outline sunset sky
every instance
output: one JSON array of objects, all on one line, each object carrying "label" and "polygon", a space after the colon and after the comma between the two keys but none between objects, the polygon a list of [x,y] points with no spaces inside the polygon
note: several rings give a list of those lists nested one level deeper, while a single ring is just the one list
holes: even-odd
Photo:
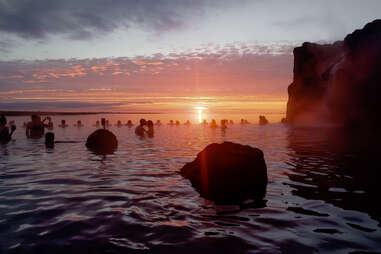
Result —
[{"label": "sunset sky", "polygon": [[26,109],[76,111],[181,111],[203,106],[215,110],[251,110],[274,109],[284,113],[287,96],[287,86],[291,83],[293,62],[292,49],[305,41],[328,43],[341,39],[347,34],[381,16],[381,1],[334,0],[306,1],[275,1],[271,0],[233,1],[222,0],[210,1],[196,0],[192,1],[158,0],[80,0],[53,1],[49,0],[0,0],[0,110],[22,110]]}]

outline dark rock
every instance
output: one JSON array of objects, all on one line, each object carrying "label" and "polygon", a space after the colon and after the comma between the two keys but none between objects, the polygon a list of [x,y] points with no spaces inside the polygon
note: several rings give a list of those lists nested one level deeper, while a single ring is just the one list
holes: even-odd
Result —
[{"label": "dark rock", "polygon": [[214,143],[209,145],[197,155],[195,160],[187,164],[180,170],[183,177],[190,180],[193,186],[200,194],[204,198],[215,201],[217,203],[240,203],[248,199],[262,199],[265,195],[267,183],[267,169],[263,153],[260,149],[229,142],[225,142],[221,144]]},{"label": "dark rock", "polygon": [[381,104],[379,100],[381,89],[381,44],[381,20],[376,20],[366,25],[362,30],[357,30],[347,36],[344,40],[332,44],[322,45],[311,43],[305,43],[300,47],[294,48],[294,75],[292,84],[288,88],[289,99],[287,106],[287,122],[293,124],[305,124],[309,125],[330,124],[337,126],[352,127],[362,126],[368,127],[379,126],[380,122]]},{"label": "dark rock", "polygon": [[86,146],[91,150],[96,153],[101,154],[105,154],[112,153],[117,149],[118,143],[116,136],[110,131],[105,129],[99,129],[89,135],[86,142]]}]

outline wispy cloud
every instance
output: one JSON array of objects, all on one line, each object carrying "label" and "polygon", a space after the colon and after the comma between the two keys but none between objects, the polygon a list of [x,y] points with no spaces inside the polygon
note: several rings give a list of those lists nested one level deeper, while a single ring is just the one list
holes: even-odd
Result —
[{"label": "wispy cloud", "polygon": [[22,61],[6,61],[0,62],[0,80],[1,84],[0,91],[5,91],[35,89],[60,89],[80,91],[108,91],[104,89],[122,92],[154,92],[163,93],[176,92],[181,93],[185,92],[200,93],[244,93],[248,92],[265,93],[287,93],[285,88],[291,80],[292,70],[292,45],[282,44],[263,45],[236,43],[218,47],[214,45],[191,51],[180,52],[167,55],[158,55],[143,57],[128,58],[124,57],[114,58],[54,60]]}]

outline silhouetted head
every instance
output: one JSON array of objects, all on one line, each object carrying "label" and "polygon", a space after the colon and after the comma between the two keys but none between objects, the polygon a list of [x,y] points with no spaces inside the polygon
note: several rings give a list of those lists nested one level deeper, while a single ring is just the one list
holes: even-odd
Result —
[{"label": "silhouetted head", "polygon": [[50,147],[54,146],[54,144],[55,136],[53,132],[47,132],[45,135],[45,145]]},{"label": "silhouetted head", "polygon": [[3,115],[1,115],[0,118],[0,126],[5,126],[7,123],[6,117]]},{"label": "silhouetted head", "polygon": [[150,120],[147,121],[147,126],[149,127],[153,127],[153,122]]},{"label": "silhouetted head", "polygon": [[66,124],[66,121],[65,120],[61,120],[61,124],[64,125]]},{"label": "silhouetted head", "polygon": [[140,119],[140,125],[144,126],[145,125],[147,124],[146,120],[144,119]]}]

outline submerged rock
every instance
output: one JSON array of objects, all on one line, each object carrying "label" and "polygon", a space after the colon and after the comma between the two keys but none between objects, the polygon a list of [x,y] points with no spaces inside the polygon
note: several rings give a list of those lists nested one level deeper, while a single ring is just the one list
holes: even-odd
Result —
[{"label": "submerged rock", "polygon": [[116,136],[110,131],[105,129],[99,129],[89,135],[86,142],[86,146],[91,150],[95,152],[95,153],[104,154],[112,153],[117,149],[118,143]]},{"label": "submerged rock", "polygon": [[217,203],[240,203],[248,199],[261,199],[264,197],[268,180],[267,177],[267,169],[263,152],[259,149],[248,146],[230,142],[225,142],[221,144],[214,143],[209,145],[198,154],[195,160],[187,164],[180,170],[183,177],[190,180],[193,186],[200,194],[204,198],[215,201]]},{"label": "submerged rock", "polygon": [[305,43],[301,46],[294,49],[294,75],[292,84],[288,88],[289,99],[287,106],[287,122],[293,124],[315,125],[328,124],[347,127],[366,127],[377,128],[381,122],[381,104],[379,100],[381,93],[381,20],[376,20],[367,24],[363,29],[357,30],[350,34],[342,41],[338,41],[333,44],[321,45],[313,43]]}]

